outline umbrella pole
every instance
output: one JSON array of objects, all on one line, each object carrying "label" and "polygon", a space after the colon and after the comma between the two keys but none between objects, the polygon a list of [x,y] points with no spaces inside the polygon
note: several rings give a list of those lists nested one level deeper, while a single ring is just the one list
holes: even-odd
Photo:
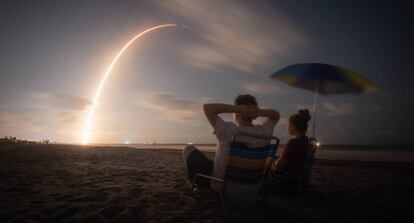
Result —
[{"label": "umbrella pole", "polygon": [[314,101],[313,112],[314,112],[313,117],[313,138],[316,138],[316,119],[317,107],[318,91],[318,82],[315,87]]}]

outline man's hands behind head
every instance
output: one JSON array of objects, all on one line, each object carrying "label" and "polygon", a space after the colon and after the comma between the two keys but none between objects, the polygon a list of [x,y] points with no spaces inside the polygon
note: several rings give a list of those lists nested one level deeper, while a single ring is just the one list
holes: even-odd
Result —
[{"label": "man's hands behind head", "polygon": [[252,119],[256,119],[259,116],[260,110],[261,109],[254,105],[239,105],[241,109],[240,114],[240,115],[248,117]]}]

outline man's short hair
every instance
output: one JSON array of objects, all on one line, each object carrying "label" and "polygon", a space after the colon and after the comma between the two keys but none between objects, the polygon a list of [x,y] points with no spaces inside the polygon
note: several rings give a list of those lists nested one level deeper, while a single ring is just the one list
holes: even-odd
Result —
[{"label": "man's short hair", "polygon": [[244,95],[238,95],[234,101],[234,104],[237,105],[251,105],[258,106],[257,102],[255,97],[251,95],[246,94]]}]

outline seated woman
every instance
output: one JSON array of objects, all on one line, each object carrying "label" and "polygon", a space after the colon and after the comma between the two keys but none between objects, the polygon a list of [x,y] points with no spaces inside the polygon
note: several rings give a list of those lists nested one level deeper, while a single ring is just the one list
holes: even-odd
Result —
[{"label": "seated woman", "polygon": [[297,113],[290,116],[288,124],[288,131],[290,135],[294,136],[294,138],[290,139],[286,145],[284,150],[277,160],[273,164],[270,170],[267,178],[267,182],[269,186],[273,186],[280,180],[287,176],[295,175],[296,176],[300,176],[303,172],[306,150],[308,146],[309,139],[306,135],[309,120],[311,119],[310,115],[309,110],[305,109],[300,109]]}]

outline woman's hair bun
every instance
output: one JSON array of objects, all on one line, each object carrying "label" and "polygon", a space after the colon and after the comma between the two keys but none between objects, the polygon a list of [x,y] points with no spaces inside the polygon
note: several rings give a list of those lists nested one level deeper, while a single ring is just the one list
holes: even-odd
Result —
[{"label": "woman's hair bun", "polygon": [[296,129],[297,130],[305,134],[308,128],[308,123],[311,118],[310,113],[308,109],[300,109],[297,113],[290,116],[289,119],[290,122]]},{"label": "woman's hair bun", "polygon": [[298,112],[298,113],[307,123],[310,119],[311,121],[311,118],[310,113],[308,109],[300,109]]}]

